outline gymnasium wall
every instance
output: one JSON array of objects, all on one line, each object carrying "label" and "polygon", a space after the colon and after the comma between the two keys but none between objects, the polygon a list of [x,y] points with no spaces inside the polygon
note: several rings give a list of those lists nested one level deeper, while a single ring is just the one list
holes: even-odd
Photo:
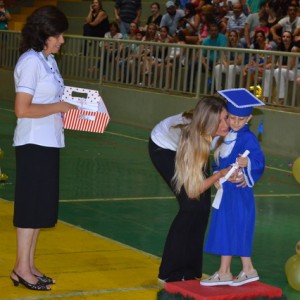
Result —
[{"label": "gymnasium wall", "polygon": [[[104,85],[94,84],[82,81],[69,80],[65,80],[66,85],[76,86],[84,88],[98,89],[103,98],[110,114],[112,121],[128,124],[151,129],[157,122],[166,117],[179,112],[193,107],[196,103],[197,99],[163,93],[153,93],[142,89],[126,88],[120,88],[115,85]],[[300,126],[300,113],[280,111],[278,108],[267,108],[256,109],[251,124],[251,129],[256,133],[260,122],[263,118],[264,130],[263,134],[259,136],[263,149],[271,153],[279,154],[294,158],[299,157],[300,151],[299,124]],[[0,77],[1,81],[0,90],[0,101],[5,100],[14,101],[14,88],[13,75],[12,71],[0,69]]]}]

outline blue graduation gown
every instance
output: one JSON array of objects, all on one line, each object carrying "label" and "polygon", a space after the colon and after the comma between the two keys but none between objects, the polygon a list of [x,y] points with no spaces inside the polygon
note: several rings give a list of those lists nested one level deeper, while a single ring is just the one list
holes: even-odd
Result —
[{"label": "blue graduation gown", "polygon": [[254,233],[256,208],[255,207],[254,193],[252,188],[256,181],[262,176],[265,165],[265,159],[256,136],[249,130],[249,126],[247,124],[237,132],[231,131],[225,139],[224,143],[221,145],[218,165],[214,164],[214,171],[225,168],[236,162],[236,158],[246,150],[250,151],[248,158],[248,166],[242,169],[248,186],[244,188],[238,187],[236,183],[232,183],[228,181],[223,183],[223,193],[221,203],[219,209],[213,208],[211,221],[205,247],[205,251],[214,254],[226,256],[237,256],[250,257],[252,253],[252,248]]}]

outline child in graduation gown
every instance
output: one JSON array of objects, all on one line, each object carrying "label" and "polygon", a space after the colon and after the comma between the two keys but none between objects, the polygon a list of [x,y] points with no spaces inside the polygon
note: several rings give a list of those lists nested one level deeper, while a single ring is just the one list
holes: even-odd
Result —
[{"label": "child in graduation gown", "polygon": [[[265,165],[265,159],[256,136],[250,131],[248,123],[252,116],[253,106],[265,105],[246,89],[232,89],[218,92],[227,99],[228,124],[231,129],[220,148],[218,160],[215,163],[214,171],[227,167],[233,164],[239,169],[241,178],[237,178],[237,182],[230,182],[223,179],[217,187],[220,188],[217,193],[218,200],[214,200],[211,223],[205,247],[205,252],[222,256],[219,270],[214,274],[208,278],[201,281],[200,284],[206,286],[226,285],[239,286],[259,279],[258,273],[254,268],[251,261],[252,247],[254,234],[256,210],[253,189],[254,184],[259,180],[263,173]],[[232,256],[241,256],[242,272],[234,279],[230,271],[230,267]],[[247,157],[241,157],[246,149],[250,152]],[[244,180],[244,187],[241,187],[241,180]]]}]

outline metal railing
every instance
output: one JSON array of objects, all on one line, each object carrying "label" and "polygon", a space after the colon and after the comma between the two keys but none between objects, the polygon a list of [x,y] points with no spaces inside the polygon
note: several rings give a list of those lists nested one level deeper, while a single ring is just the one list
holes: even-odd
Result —
[{"label": "metal railing", "polygon": [[[169,44],[96,38],[66,35],[65,42],[57,59],[62,76],[68,78],[84,80],[102,83],[107,83],[151,89],[160,92],[169,92],[189,95],[198,98],[204,95],[210,95],[215,93],[217,89],[240,87],[245,87],[268,104],[272,104],[293,107],[300,107],[300,101],[298,95],[297,77],[300,76],[300,67],[299,62],[300,54],[287,52],[250,50],[251,49],[211,47],[176,44]],[[19,56],[18,50],[20,37],[20,33],[11,31],[0,31],[0,67],[4,68],[13,69]],[[293,59],[297,61],[292,70],[280,65],[290,65]],[[224,57],[230,58],[231,63],[226,65],[220,64]],[[275,102],[282,97],[282,102]]]}]

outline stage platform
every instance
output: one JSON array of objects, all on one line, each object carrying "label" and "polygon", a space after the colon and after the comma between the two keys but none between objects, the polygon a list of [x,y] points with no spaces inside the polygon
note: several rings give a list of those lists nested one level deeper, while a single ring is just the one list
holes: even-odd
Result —
[{"label": "stage platform", "polygon": [[198,280],[188,280],[190,281],[171,282],[164,285],[164,290],[170,294],[179,294],[186,298],[191,298],[197,300],[235,300],[270,299],[285,299],[281,289],[274,286],[269,285],[259,281],[254,282],[237,287],[225,286],[221,286],[209,287],[201,286]]}]

